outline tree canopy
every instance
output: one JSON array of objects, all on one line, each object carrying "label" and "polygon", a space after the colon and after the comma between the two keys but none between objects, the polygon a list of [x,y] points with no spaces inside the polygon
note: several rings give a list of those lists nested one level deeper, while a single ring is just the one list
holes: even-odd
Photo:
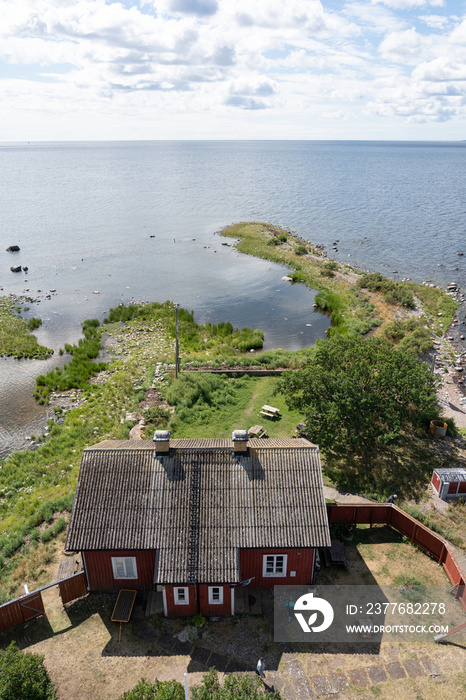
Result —
[{"label": "tree canopy", "polygon": [[277,391],[284,394],[289,407],[300,410],[305,418],[304,434],[319,446],[324,456],[327,467],[337,482],[364,489],[373,488],[377,483],[380,491],[391,487],[395,480],[406,479],[406,474],[401,474],[398,448],[410,437],[419,435],[428,427],[428,421],[438,416],[438,405],[435,388],[436,381],[426,364],[417,359],[414,353],[397,349],[385,339],[372,337],[367,339],[356,337],[335,335],[324,341],[318,341],[313,355],[304,369],[286,372],[279,381]]},{"label": "tree canopy", "polygon": [[22,651],[17,648],[13,641],[6,650],[0,652],[0,700],[56,700],[56,692],[43,662],[43,656]]}]

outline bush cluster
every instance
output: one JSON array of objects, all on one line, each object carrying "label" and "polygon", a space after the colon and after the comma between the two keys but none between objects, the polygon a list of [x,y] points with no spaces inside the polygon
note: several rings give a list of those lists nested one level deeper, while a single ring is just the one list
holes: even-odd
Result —
[{"label": "bush cluster", "polygon": [[415,319],[409,319],[405,321],[395,320],[384,329],[384,336],[399,346],[400,350],[414,352],[419,358],[425,355],[432,349],[432,339],[429,330],[425,327],[423,322]]},{"label": "bush cluster", "polygon": [[295,247],[294,252],[295,254],[299,256],[302,256],[307,254],[308,253],[308,249],[303,244],[299,244]]},{"label": "bush cluster", "polygon": [[401,283],[393,281],[383,276],[379,273],[368,273],[361,276],[357,283],[358,288],[365,288],[372,292],[378,292],[382,294],[385,301],[390,304],[397,305],[407,308],[414,308],[415,304],[413,292],[409,287]]}]

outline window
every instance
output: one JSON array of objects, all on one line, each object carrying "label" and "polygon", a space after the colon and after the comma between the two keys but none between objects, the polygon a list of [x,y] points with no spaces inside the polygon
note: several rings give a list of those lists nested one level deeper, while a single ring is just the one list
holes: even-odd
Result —
[{"label": "window", "polygon": [[136,557],[112,557],[111,561],[112,561],[113,574],[115,579],[137,579],[137,572]]},{"label": "window", "polygon": [[287,554],[278,554],[274,555],[263,555],[263,577],[282,577],[286,576],[287,558]]},{"label": "window", "polygon": [[174,601],[176,605],[189,605],[189,591],[188,587],[174,587]]},{"label": "window", "polygon": [[209,604],[223,604],[223,587],[217,587],[209,586],[208,590],[208,594]]}]

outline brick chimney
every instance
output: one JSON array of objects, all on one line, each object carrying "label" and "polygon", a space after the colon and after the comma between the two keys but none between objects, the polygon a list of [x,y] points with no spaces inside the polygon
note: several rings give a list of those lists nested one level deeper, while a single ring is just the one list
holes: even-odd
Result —
[{"label": "brick chimney", "polygon": [[153,439],[155,450],[156,455],[168,455],[170,450],[170,432],[166,430],[156,430]]},{"label": "brick chimney", "polygon": [[248,450],[248,430],[234,430],[232,434],[233,449],[235,454],[246,454]]}]

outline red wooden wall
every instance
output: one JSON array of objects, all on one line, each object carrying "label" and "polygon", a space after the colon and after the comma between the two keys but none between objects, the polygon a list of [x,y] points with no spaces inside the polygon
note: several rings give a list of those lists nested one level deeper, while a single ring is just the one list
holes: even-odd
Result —
[{"label": "red wooden wall", "polygon": [[434,471],[433,473],[431,482],[435,490],[439,493],[441,485],[441,482],[439,477]]},{"label": "red wooden wall", "polygon": [[209,585],[205,584],[201,584],[199,587],[199,608],[201,613],[206,616],[216,616],[231,615],[231,590],[230,585],[223,585],[223,604],[209,604],[209,598],[208,593]]},{"label": "red wooden wall", "polygon": [[[254,581],[251,582],[251,588],[271,588],[277,585],[302,585],[311,583],[313,570],[314,554],[314,550],[305,548],[288,549],[286,548],[261,548],[257,549],[244,549],[240,550],[240,563],[241,581],[254,577]],[[282,577],[263,577],[263,556],[267,554],[284,554],[288,555],[287,561],[286,576]],[[294,577],[289,576],[292,571],[297,572]]]},{"label": "red wooden wall", "polygon": [[[155,551],[128,551],[116,550],[114,551],[87,551],[83,552],[83,558],[89,586],[89,590],[111,591],[125,588],[129,588],[137,590],[154,590]],[[136,557],[138,579],[114,579],[111,557]]]},{"label": "red wooden wall", "polygon": [[178,586],[166,585],[165,590],[167,609],[167,616],[191,616],[199,612],[197,588],[196,584],[187,586],[189,593],[189,604],[185,605],[175,605],[174,598],[174,588]]}]

